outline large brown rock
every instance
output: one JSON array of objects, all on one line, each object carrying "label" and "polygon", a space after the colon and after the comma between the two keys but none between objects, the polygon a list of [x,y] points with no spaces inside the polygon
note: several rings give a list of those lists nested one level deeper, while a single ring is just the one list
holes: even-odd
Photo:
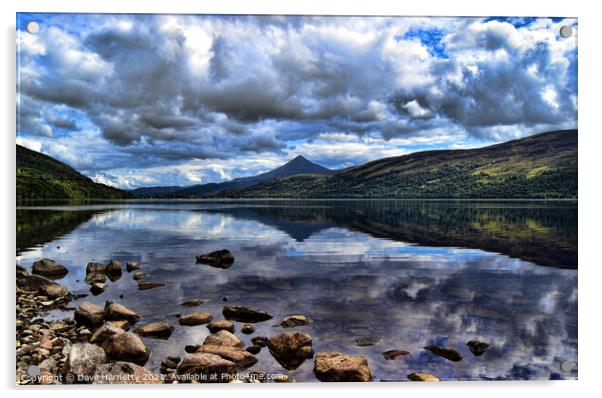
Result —
[{"label": "large brown rock", "polygon": [[104,350],[100,347],[96,345],[87,343],[83,344],[77,343],[72,345],[64,365],[65,382],[68,384],[79,383],[93,383],[93,375],[97,367],[98,366],[106,363],[107,358]]},{"label": "large brown rock", "polygon": [[62,277],[68,273],[68,269],[64,265],[56,263],[55,261],[50,259],[45,258],[32,263],[32,273],[53,277]]},{"label": "large brown rock", "polygon": [[212,335],[207,336],[203,343],[203,345],[223,346],[228,347],[243,348],[244,346],[241,340],[237,336],[230,332],[226,330],[221,330]]},{"label": "large brown rock", "polygon": [[214,320],[207,325],[207,327],[211,333],[215,333],[221,330],[226,330],[232,333],[234,332],[235,328],[234,324],[230,321],[226,320]]},{"label": "large brown rock", "polygon": [[21,288],[30,291],[37,292],[52,299],[55,299],[68,296],[69,292],[67,288],[57,283],[52,280],[40,275],[23,275],[17,279],[17,285]]},{"label": "large brown rock", "polygon": [[120,328],[109,322],[105,322],[93,333],[89,341],[94,344],[101,344],[108,339],[114,335],[125,332]]},{"label": "large brown rock", "polygon": [[372,376],[369,369],[367,359],[360,355],[348,355],[337,352],[319,352],[316,357],[314,365],[314,373],[320,381],[329,382],[367,382],[372,380]]},{"label": "large brown rock", "polygon": [[312,339],[309,335],[297,332],[288,332],[286,333],[282,333],[272,336],[268,341],[267,345],[271,353],[274,357],[285,369],[290,370],[296,369],[307,359],[313,357]]},{"label": "large brown rock", "polygon": [[147,361],[150,355],[150,351],[139,337],[135,334],[131,332],[124,332],[113,335],[102,343],[102,345],[108,357],[114,360],[119,360],[129,362],[133,362],[142,366]]},{"label": "large brown rock", "polygon": [[161,378],[149,370],[141,366],[128,362],[117,361],[113,363],[97,366],[94,376],[94,384],[161,384],[162,382]]},{"label": "large brown rock", "polygon": [[211,314],[207,312],[200,311],[180,316],[179,323],[183,325],[191,326],[205,324],[211,322],[213,318]]},{"label": "large brown rock", "polygon": [[96,305],[89,302],[84,302],[74,311],[74,319],[78,324],[90,327],[94,327],[102,325],[104,318],[104,310],[100,307]]},{"label": "large brown rock", "polygon": [[229,268],[233,264],[235,260],[233,254],[228,250],[224,249],[206,254],[196,256],[197,263],[201,263],[224,269]]},{"label": "large brown rock", "polygon": [[140,335],[145,336],[156,337],[166,339],[171,335],[174,329],[175,328],[168,323],[169,322],[164,321],[160,322],[156,322],[144,325],[135,329],[134,332]]},{"label": "large brown rock", "polygon": [[206,345],[202,345],[197,352],[213,354],[217,355],[225,359],[235,363],[240,367],[247,369],[257,363],[257,359],[254,355],[247,351],[239,348],[224,346]]},{"label": "large brown rock", "polygon": [[265,311],[251,308],[244,306],[226,305],[223,309],[223,314],[226,319],[234,320],[242,322],[248,322],[253,323],[265,321],[273,318],[274,317]]},{"label": "large brown rock", "polygon": [[186,355],[178,367],[177,371],[183,380],[189,379],[207,383],[224,383],[229,382],[236,373],[236,364],[217,355],[206,353],[196,353]]},{"label": "large brown rock", "polygon": [[137,322],[141,317],[134,311],[128,308],[121,304],[108,300],[110,301],[106,301],[104,311],[106,321],[107,320],[126,320],[131,323]]}]

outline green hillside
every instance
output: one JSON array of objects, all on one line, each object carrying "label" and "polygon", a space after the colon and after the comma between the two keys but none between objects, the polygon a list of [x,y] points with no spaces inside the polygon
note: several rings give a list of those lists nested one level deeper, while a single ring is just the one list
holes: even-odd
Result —
[{"label": "green hillside", "polygon": [[425,151],[403,156],[382,159],[343,170],[331,176],[323,175],[304,175],[285,178],[246,189],[232,189],[221,192],[218,197],[245,198],[464,198],[538,198],[577,198],[577,130],[565,130],[545,133],[478,149]]},{"label": "green hillside", "polygon": [[130,193],[102,184],[95,183],[89,178],[79,173],[69,166],[48,156],[17,145],[16,150],[17,169],[16,174],[16,193],[18,201],[46,199],[69,199],[73,200],[92,199],[122,199],[133,198]]}]

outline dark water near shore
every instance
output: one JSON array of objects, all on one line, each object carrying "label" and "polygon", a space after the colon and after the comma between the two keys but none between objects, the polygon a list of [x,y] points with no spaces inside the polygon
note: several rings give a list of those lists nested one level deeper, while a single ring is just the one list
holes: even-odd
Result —
[{"label": "dark water near shore", "polygon": [[[239,323],[236,334],[248,345],[253,336],[268,336],[284,330],[272,326],[287,315],[304,314],[314,320],[310,325],[287,330],[304,331],[312,336],[315,351],[336,351],[367,356],[375,380],[405,380],[407,374],[416,371],[430,372],[445,380],[536,379],[575,378],[577,374],[577,203],[569,202],[373,201],[362,201],[130,202],[76,206],[64,205],[22,207],[17,210],[17,260],[25,267],[45,256],[68,266],[70,273],[60,281],[75,293],[88,293],[84,268],[89,261],[105,262],[112,259],[141,262],[147,281],[166,283],[165,287],[140,292],[127,272],[101,295],[84,299],[101,304],[112,298],[137,311],[142,317],[140,324],[167,319],[177,327],[169,340],[143,338],[153,352],[147,366],[156,371],[165,355],[184,355],[185,344],[200,344],[208,333],[206,326],[178,326],[175,314],[204,309],[220,319],[224,295],[230,304],[240,304],[263,309],[274,315],[274,320],[257,324],[258,330],[251,336],[241,335]],[[294,371],[286,372],[265,349],[258,356],[260,362],[249,370],[288,374],[297,381],[314,381],[312,359]],[[237,260],[230,269],[219,269],[195,264],[195,255],[223,248],[231,249]],[[459,363],[450,362],[421,349],[431,343],[457,349],[465,358]],[[464,344],[475,337],[493,345],[483,356],[475,357]],[[393,361],[384,360],[379,353],[392,349],[408,350],[411,354]],[[208,299],[207,303],[192,309],[179,306],[182,301],[193,298]],[[373,346],[357,347],[354,339],[369,336],[380,340]]]}]

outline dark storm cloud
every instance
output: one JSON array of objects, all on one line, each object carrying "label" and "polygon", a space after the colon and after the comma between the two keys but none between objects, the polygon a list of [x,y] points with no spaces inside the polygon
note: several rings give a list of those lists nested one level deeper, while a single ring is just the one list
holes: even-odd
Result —
[{"label": "dark storm cloud", "polygon": [[554,128],[576,124],[576,42],[559,38],[556,31],[560,22],[536,19],[519,25],[504,21],[472,19],[349,18],[258,16],[191,16],[111,15],[103,16],[65,16],[43,16],[43,33],[36,36],[20,32],[20,132],[33,137],[50,137],[56,129],[97,131],[118,152],[135,157],[144,156],[149,165],[196,159],[225,159],[251,153],[285,155],[288,148],[334,131],[361,136],[377,134],[386,139],[421,137],[428,131],[452,130],[490,141],[533,133],[543,126]]}]

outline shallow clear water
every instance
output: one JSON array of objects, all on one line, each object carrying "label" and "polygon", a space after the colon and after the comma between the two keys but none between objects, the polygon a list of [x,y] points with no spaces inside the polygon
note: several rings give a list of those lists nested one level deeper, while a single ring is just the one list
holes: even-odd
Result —
[{"label": "shallow clear water", "polygon": [[[165,355],[184,355],[185,344],[201,344],[209,330],[204,326],[179,326],[175,314],[204,309],[220,319],[224,295],[229,302],[263,309],[275,316],[273,320],[257,324],[257,332],[248,336],[235,332],[248,345],[252,336],[268,336],[284,330],[272,326],[289,314],[305,314],[314,321],[310,325],[291,329],[311,334],[315,351],[336,351],[367,356],[375,380],[405,380],[408,373],[421,370],[451,380],[575,378],[577,374],[577,203],[553,202],[369,201],[268,201],[248,202],[141,201],[136,202],[73,206],[21,207],[17,212],[17,261],[25,267],[45,256],[68,266],[70,273],[59,281],[75,293],[88,293],[84,268],[89,261],[105,262],[112,259],[141,262],[147,281],[166,283],[165,287],[140,292],[127,272],[100,295],[82,299],[101,304],[108,299],[118,300],[143,316],[140,324],[167,319],[177,328],[168,340],[143,338],[153,352],[147,366],[156,371]],[[314,381],[312,359],[293,371],[285,371],[265,349],[258,355],[259,363],[250,369],[288,374],[297,381]],[[224,248],[231,249],[237,260],[228,270],[195,263],[195,255]],[[457,349],[465,358],[456,364],[421,349],[431,343]],[[464,344],[475,337],[493,345],[483,356],[475,357]],[[412,354],[390,362],[379,353],[391,349],[407,350]],[[208,299],[207,303],[191,309],[180,306],[181,301],[193,298]],[[360,337],[373,337],[380,340],[373,346],[359,347],[353,341]]]}]

